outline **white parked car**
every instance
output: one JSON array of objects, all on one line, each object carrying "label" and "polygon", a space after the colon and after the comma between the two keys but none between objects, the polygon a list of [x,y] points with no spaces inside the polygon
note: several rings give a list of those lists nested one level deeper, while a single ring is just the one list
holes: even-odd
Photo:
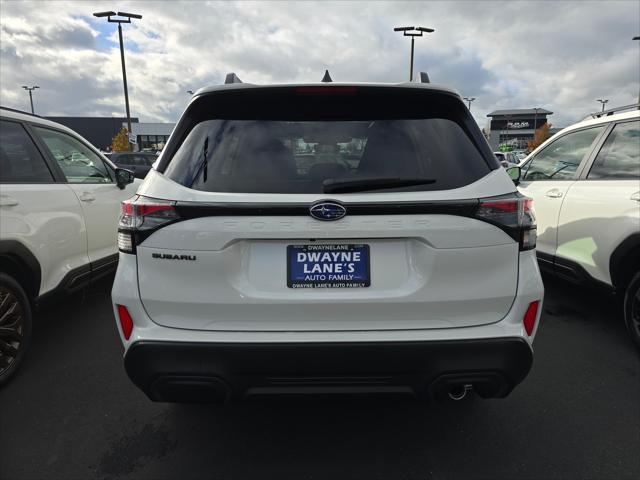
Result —
[{"label": "white parked car", "polygon": [[195,94],[167,143],[156,169],[151,171],[132,200],[124,202],[119,227],[120,260],[111,296],[124,349],[124,363],[130,379],[154,401],[220,401],[252,395],[314,393],[405,393],[462,398],[470,388],[483,397],[504,397],[526,376],[533,361],[532,345],[542,308],[543,288],[535,256],[535,224],[531,200],[521,195],[495,157],[458,94],[445,88],[416,83],[395,85],[310,84],[281,86],[227,85],[204,89]]},{"label": "white parked car", "polygon": [[566,128],[537,148],[522,165],[519,191],[535,200],[538,229],[537,254],[541,267],[572,282],[600,284],[619,293],[624,297],[624,314],[629,333],[640,347],[640,112],[636,110],[624,113],[596,114],[591,118]]},{"label": "white parked car", "polygon": [[59,124],[31,115],[2,108],[0,112],[0,386],[16,371],[23,358],[30,339],[33,307],[39,300],[56,292],[77,290],[92,280],[115,269],[118,260],[115,229],[122,201],[132,196],[137,187],[130,172],[117,168],[107,160],[89,143],[73,131]]},{"label": "white parked car", "polygon": [[494,154],[502,166],[506,168],[513,165],[518,165],[519,161],[518,157],[512,152],[494,152]]}]

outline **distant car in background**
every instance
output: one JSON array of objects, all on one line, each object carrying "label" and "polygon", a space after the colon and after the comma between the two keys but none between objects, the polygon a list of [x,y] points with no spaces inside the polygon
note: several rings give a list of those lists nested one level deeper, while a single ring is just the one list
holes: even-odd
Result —
[{"label": "distant car in background", "polygon": [[494,154],[504,168],[514,165],[517,165],[520,161],[513,152],[494,152]]},{"label": "distant car in background", "polygon": [[512,153],[515,155],[518,161],[518,163],[525,159],[528,155],[527,151],[525,150],[514,150]]},{"label": "distant car in background", "polygon": [[139,152],[114,152],[109,155],[108,158],[119,167],[127,169],[133,172],[136,178],[144,179],[147,174],[158,157],[155,153]]}]

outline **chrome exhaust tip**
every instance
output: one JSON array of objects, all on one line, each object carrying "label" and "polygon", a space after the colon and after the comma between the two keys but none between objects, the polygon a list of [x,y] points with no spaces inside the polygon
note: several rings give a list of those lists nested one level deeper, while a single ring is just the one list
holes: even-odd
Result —
[{"label": "chrome exhaust tip", "polygon": [[466,384],[462,385],[455,386],[449,390],[448,394],[449,398],[455,401],[459,401],[465,398],[468,392],[472,390],[472,384]]}]

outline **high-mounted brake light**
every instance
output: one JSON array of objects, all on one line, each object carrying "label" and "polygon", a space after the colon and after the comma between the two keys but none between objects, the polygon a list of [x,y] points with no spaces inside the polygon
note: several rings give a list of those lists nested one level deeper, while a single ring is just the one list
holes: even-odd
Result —
[{"label": "high-mounted brake light", "polygon": [[312,86],[310,87],[298,87],[294,90],[296,94],[305,95],[354,95],[358,93],[358,88],[354,86]]},{"label": "high-mounted brake light", "polygon": [[480,199],[479,205],[475,215],[476,217],[498,226],[514,239],[519,242],[521,251],[534,249],[536,245],[536,222],[533,210],[533,200],[517,193],[515,194],[506,196]]},{"label": "high-mounted brake light", "polygon": [[149,198],[141,196],[138,196],[122,202],[121,211],[118,227],[118,244],[119,250],[125,253],[135,253],[135,248],[138,243],[160,227],[179,219],[179,216],[175,208],[175,202]]}]

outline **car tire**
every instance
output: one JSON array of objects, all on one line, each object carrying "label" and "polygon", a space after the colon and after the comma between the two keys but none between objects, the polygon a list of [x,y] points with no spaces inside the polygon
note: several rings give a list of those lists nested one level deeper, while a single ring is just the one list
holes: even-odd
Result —
[{"label": "car tire", "polygon": [[625,290],[624,305],[624,316],[626,325],[629,333],[632,339],[638,348],[640,348],[640,271],[632,279]]},{"label": "car tire", "polygon": [[7,383],[19,367],[30,344],[32,325],[32,310],[30,302],[22,286],[12,277],[4,273],[0,273],[0,387]]}]

